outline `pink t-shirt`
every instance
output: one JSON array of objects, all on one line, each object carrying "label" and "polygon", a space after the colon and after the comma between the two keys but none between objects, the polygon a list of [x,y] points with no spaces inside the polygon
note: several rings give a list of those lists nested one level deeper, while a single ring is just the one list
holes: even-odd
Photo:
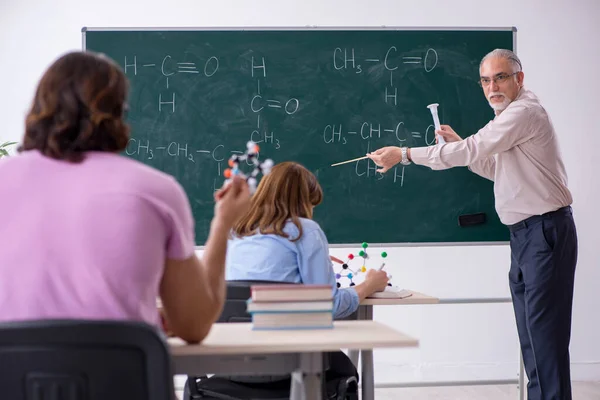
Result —
[{"label": "pink t-shirt", "polygon": [[172,177],[136,161],[116,154],[101,152],[88,152],[83,163],[75,164],[46,157],[37,151],[28,151],[14,157],[0,160],[0,321],[63,318],[135,320],[159,324],[156,301],[166,259],[187,259],[194,254],[194,224],[188,199],[182,188]]}]

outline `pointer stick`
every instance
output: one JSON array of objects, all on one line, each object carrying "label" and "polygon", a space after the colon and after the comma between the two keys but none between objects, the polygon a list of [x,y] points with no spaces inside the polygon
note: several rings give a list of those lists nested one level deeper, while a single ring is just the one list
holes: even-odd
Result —
[{"label": "pointer stick", "polygon": [[331,167],[335,166],[352,162],[357,161],[359,160],[368,158],[367,156],[363,156],[363,157],[356,158],[354,159],[341,162],[330,165],[333,166]]}]

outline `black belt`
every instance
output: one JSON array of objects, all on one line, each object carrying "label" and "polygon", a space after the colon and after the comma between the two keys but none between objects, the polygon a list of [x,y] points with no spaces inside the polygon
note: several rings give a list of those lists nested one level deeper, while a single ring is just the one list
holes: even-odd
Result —
[{"label": "black belt", "polygon": [[518,230],[526,228],[531,225],[544,219],[550,217],[554,215],[572,215],[572,210],[571,206],[566,206],[553,211],[552,211],[539,215],[535,215],[528,218],[515,224],[511,225],[506,225],[512,233]]}]

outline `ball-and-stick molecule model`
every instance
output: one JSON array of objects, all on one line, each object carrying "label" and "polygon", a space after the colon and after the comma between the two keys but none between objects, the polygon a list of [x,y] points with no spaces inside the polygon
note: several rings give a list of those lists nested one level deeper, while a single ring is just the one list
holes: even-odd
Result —
[{"label": "ball-and-stick molecule model", "polygon": [[[338,288],[342,287],[340,280],[343,278],[349,282],[347,285],[351,287],[356,285],[355,279],[359,274],[367,272],[367,260],[373,259],[372,258],[367,251],[368,243],[363,242],[360,250],[357,255],[349,254],[346,261],[342,265],[342,270],[338,273],[335,274]],[[349,263],[356,259],[363,259],[359,268],[351,268]],[[380,253],[381,259],[385,259],[388,254],[384,251]],[[381,265],[377,268],[381,271],[384,267],[386,263],[382,261]],[[388,282],[388,286],[392,286],[392,284]]]},{"label": "ball-and-stick molecule model", "polygon": [[[259,147],[256,143],[249,141],[246,146],[247,148],[246,152],[242,154],[233,154],[228,162],[229,167],[224,172],[225,180],[224,185],[228,184],[231,178],[237,175],[245,179],[249,186],[251,194],[255,192],[257,185],[257,176],[262,173],[263,177],[269,173],[274,164],[271,159],[267,159],[261,162],[258,159]],[[249,165],[255,167],[252,171],[246,174],[240,169],[240,163],[245,161]]]}]

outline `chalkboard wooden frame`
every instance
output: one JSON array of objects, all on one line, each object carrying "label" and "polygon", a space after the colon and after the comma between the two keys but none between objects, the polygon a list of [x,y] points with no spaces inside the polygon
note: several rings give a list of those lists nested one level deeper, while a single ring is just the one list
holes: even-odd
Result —
[{"label": "chalkboard wooden frame", "polygon": [[[87,50],[86,39],[87,32],[114,31],[232,31],[480,31],[512,31],[512,51],[517,52],[517,27],[487,27],[483,26],[475,27],[436,26],[438,27],[418,26],[413,27],[407,26],[283,26],[281,27],[271,26],[269,27],[84,27],[81,29],[82,35],[82,50]],[[455,242],[434,242],[368,243],[374,247],[413,247],[436,246],[474,246],[505,245],[509,243],[508,241],[459,241]],[[330,247],[335,248],[356,247],[360,243],[330,243]],[[203,249],[204,246],[196,246],[197,249]]]}]

